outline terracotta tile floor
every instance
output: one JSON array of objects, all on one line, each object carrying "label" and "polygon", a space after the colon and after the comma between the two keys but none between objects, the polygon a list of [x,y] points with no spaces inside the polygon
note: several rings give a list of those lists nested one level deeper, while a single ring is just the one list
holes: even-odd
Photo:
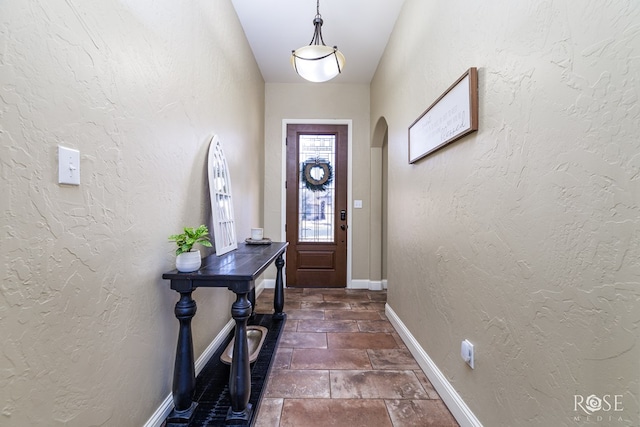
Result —
[{"label": "terracotta tile floor", "polygon": [[[384,314],[386,291],[378,291],[335,289],[289,289],[285,290],[285,311],[288,317],[280,341],[273,367],[256,421],[256,427],[313,427],[342,426],[354,427],[415,426],[423,427],[432,426],[445,427],[458,425]],[[272,313],[273,289],[265,289],[256,302],[256,313]]]}]

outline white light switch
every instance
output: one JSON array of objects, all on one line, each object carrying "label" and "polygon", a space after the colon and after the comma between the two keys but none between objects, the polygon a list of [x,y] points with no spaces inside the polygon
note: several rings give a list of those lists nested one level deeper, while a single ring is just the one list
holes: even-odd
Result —
[{"label": "white light switch", "polygon": [[78,150],[67,148],[58,145],[59,177],[58,183],[61,184],[80,185],[80,154]]},{"label": "white light switch", "polygon": [[354,208],[359,208],[360,210],[363,206],[363,204],[362,200],[354,200]]}]

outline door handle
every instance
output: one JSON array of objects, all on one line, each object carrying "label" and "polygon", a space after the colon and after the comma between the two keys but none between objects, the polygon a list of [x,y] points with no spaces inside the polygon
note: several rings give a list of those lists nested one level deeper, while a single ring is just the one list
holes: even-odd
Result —
[{"label": "door handle", "polygon": [[341,230],[343,230],[343,231],[347,229],[348,227],[348,226],[343,224],[343,225],[340,226]]}]

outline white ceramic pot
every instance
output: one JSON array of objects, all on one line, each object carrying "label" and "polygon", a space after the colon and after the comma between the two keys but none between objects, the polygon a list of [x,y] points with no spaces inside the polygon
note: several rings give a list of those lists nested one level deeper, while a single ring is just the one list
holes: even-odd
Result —
[{"label": "white ceramic pot", "polygon": [[181,254],[176,257],[176,267],[178,271],[183,272],[191,272],[195,271],[199,269],[201,265],[201,255],[199,250],[195,251],[185,252]]}]

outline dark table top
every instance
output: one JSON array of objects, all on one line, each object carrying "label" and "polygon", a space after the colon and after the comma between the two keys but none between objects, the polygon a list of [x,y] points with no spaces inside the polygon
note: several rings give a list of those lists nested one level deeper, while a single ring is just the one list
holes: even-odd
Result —
[{"label": "dark table top", "polygon": [[268,245],[251,245],[244,243],[238,243],[238,248],[221,256],[211,255],[203,259],[201,268],[195,272],[185,273],[174,270],[163,274],[163,279],[171,279],[171,288],[177,291],[186,291],[201,287],[226,287],[235,292],[249,292],[254,286],[254,280],[264,272],[267,268],[277,257],[285,252],[289,242],[273,242]]}]

